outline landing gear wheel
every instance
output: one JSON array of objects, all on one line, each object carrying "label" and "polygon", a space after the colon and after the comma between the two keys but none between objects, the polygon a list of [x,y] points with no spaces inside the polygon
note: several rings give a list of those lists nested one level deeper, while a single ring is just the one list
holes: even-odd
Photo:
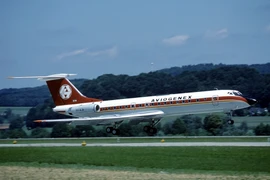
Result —
[{"label": "landing gear wheel", "polygon": [[143,130],[148,133],[151,127],[149,126],[144,126]]},{"label": "landing gear wheel", "polygon": [[152,136],[156,134],[157,132],[157,128],[154,127],[159,123],[161,119],[152,119],[149,125],[144,126],[143,130],[150,136]]},{"label": "landing gear wheel", "polygon": [[229,114],[229,120],[226,122],[230,125],[233,125],[234,124],[234,120],[232,120],[233,113],[232,109]]},{"label": "landing gear wheel", "polygon": [[234,123],[234,120],[228,120],[228,124],[231,125],[235,124]]},{"label": "landing gear wheel", "polygon": [[113,129],[112,132],[113,135],[119,135],[120,134],[120,130],[118,129]]},{"label": "landing gear wheel", "polygon": [[152,135],[157,133],[157,129],[153,127],[148,126],[144,126],[143,130],[147,133],[149,134],[153,134]]},{"label": "landing gear wheel", "polygon": [[107,133],[112,133],[113,129],[113,127],[107,127],[106,130]]},{"label": "landing gear wheel", "polygon": [[156,134],[157,133],[157,129],[155,128],[150,128],[149,131],[150,134]]}]

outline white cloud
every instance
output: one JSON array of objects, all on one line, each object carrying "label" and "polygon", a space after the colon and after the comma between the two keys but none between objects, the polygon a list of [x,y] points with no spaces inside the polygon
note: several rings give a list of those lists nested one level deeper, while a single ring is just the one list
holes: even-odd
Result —
[{"label": "white cloud", "polygon": [[94,57],[97,56],[106,55],[110,57],[114,57],[118,54],[118,50],[116,46],[114,46],[111,48],[102,50],[94,51],[87,52],[87,54]]},{"label": "white cloud", "polygon": [[118,50],[116,46],[114,46],[108,49],[99,50],[95,51],[89,51],[88,48],[80,49],[68,52],[63,53],[58,55],[57,58],[59,60],[61,60],[68,57],[75,56],[82,54],[83,54],[94,57],[105,55],[103,56],[114,57],[118,54]]},{"label": "white cloud", "polygon": [[190,37],[187,35],[178,35],[176,36],[175,36],[168,38],[163,39],[162,42],[167,45],[173,45],[171,46],[182,45],[186,43],[186,42]]},{"label": "white cloud", "polygon": [[224,29],[215,30],[217,31],[212,31],[210,30],[206,31],[205,36],[207,38],[222,39],[226,38],[227,36],[228,38],[228,29],[226,28],[222,28]]},{"label": "white cloud", "polygon": [[60,54],[57,56],[57,59],[62,60],[60,59],[66,58],[71,56],[75,56],[80,54],[84,54],[87,50],[89,48],[83,48],[85,49],[81,49],[68,52]]}]

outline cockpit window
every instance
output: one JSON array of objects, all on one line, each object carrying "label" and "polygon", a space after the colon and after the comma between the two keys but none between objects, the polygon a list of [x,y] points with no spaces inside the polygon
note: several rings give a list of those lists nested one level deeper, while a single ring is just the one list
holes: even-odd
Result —
[{"label": "cockpit window", "polygon": [[243,94],[238,91],[233,91],[233,94],[237,96],[243,96],[241,95]]}]

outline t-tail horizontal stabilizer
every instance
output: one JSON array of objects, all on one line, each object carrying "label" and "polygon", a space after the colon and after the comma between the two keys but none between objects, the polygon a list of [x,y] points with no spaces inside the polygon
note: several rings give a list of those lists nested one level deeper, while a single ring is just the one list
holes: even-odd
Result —
[{"label": "t-tail horizontal stabilizer", "polygon": [[14,77],[12,76],[7,78],[12,79],[37,79],[43,81],[47,81],[61,79],[66,78],[68,77],[78,75],[76,74],[70,74],[63,73],[59,74],[55,74],[46,76],[24,76]]}]

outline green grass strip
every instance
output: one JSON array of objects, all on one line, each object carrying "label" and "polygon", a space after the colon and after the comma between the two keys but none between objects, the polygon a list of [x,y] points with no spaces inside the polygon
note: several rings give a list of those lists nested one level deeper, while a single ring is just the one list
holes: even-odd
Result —
[{"label": "green grass strip", "polygon": [[256,172],[270,172],[270,147],[52,147],[18,147],[16,148],[0,148],[0,163],[10,163],[14,162],[27,163],[70,164],[77,164],[89,166],[122,167],[160,169],[183,170],[231,171]]}]

